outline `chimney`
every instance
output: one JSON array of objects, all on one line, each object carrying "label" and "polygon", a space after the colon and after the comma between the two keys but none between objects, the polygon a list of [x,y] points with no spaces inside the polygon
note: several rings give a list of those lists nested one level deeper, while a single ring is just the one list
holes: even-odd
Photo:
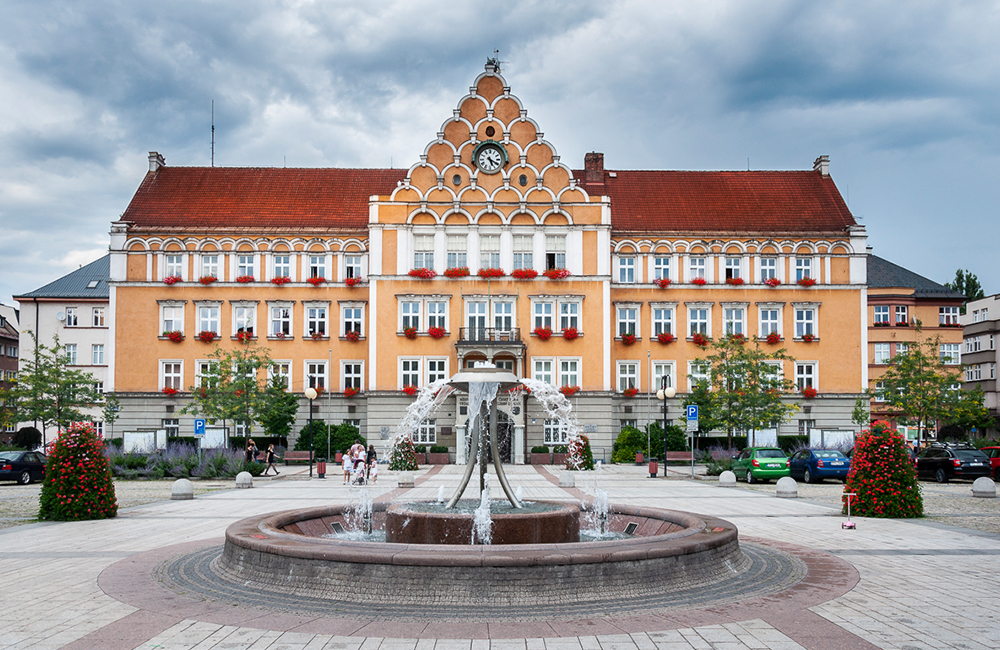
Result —
[{"label": "chimney", "polygon": [[604,153],[592,152],[585,154],[585,183],[604,183]]},{"label": "chimney", "polygon": [[154,151],[155,152],[149,152],[148,158],[149,162],[149,172],[155,172],[161,167],[165,167],[165,160],[159,153]]},{"label": "chimney", "polygon": [[819,172],[823,176],[829,176],[829,155],[821,155],[814,160],[814,165],[813,170]]}]

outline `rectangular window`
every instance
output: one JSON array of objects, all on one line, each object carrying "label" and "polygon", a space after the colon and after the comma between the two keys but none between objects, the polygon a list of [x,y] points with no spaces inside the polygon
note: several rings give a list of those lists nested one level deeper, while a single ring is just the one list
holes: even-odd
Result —
[{"label": "rectangular window", "polygon": [[760,260],[760,278],[761,282],[771,279],[777,279],[777,258],[771,257],[762,257]]},{"label": "rectangular window", "polygon": [[579,314],[580,304],[576,302],[560,302],[559,306],[560,312],[560,329],[565,330],[571,328],[579,329]]},{"label": "rectangular window", "polygon": [[235,305],[233,314],[235,330],[236,334],[246,333],[251,336],[255,336],[256,314],[256,305]]},{"label": "rectangular window", "polygon": [[77,308],[71,307],[66,309],[66,327],[78,327],[78,315]]},{"label": "rectangular window", "polygon": [[707,260],[703,257],[691,257],[689,260],[689,275],[688,280],[690,281],[696,278],[706,279],[706,274]]},{"label": "rectangular window", "polygon": [[345,278],[362,278],[362,271],[361,267],[362,257],[354,255],[346,255],[344,259],[345,261]]},{"label": "rectangular window", "polygon": [[309,255],[309,278],[327,278],[326,262],[327,258],[326,255],[320,254],[322,255]]},{"label": "rectangular window", "polygon": [[423,268],[434,269],[434,235],[414,235],[414,268]]},{"label": "rectangular window", "polygon": [[760,335],[762,338],[774,333],[780,333],[779,326],[780,310],[773,308],[760,308]]},{"label": "rectangular window", "polygon": [[562,445],[568,443],[568,432],[566,426],[559,420],[552,418],[545,418],[543,426],[543,434],[544,444],[548,446],[555,445]]},{"label": "rectangular window", "polygon": [[182,387],[182,365],[180,361],[161,361],[162,379],[162,384],[161,388],[171,388],[179,391]]},{"label": "rectangular window", "polygon": [[795,308],[795,316],[796,338],[801,338],[806,335],[811,335],[815,336],[815,310],[810,308]]},{"label": "rectangular window", "polygon": [[727,257],[725,260],[725,278],[728,279],[741,278],[741,258],[737,257]]},{"label": "rectangular window", "polygon": [[468,248],[467,236],[463,235],[447,235],[447,268],[468,267],[467,256],[467,246]]},{"label": "rectangular window", "polygon": [[618,281],[621,283],[636,283],[635,271],[636,259],[633,257],[618,257],[618,264],[619,276]]},{"label": "rectangular window", "polygon": [[493,303],[494,326],[497,330],[504,331],[511,331],[513,327],[513,302],[502,301]]},{"label": "rectangular window", "polygon": [[447,378],[447,359],[427,359],[427,380],[428,384]]},{"label": "rectangular window", "polygon": [[635,335],[637,331],[637,309],[630,307],[620,307],[617,309],[618,335],[620,337],[626,334],[630,334]]},{"label": "rectangular window", "polygon": [[486,339],[487,317],[487,303],[484,301],[470,301],[467,304],[468,317],[467,315],[467,323],[469,330],[469,338],[482,339]]},{"label": "rectangular window", "polygon": [[802,419],[798,421],[798,435],[806,437],[808,439],[810,432],[815,426],[815,420],[809,419]]},{"label": "rectangular window", "polygon": [[549,359],[534,359],[532,367],[532,377],[539,381],[554,385],[553,368],[553,362]]},{"label": "rectangular window", "polygon": [[634,362],[618,362],[618,391],[622,392],[630,388],[638,388],[638,363]]},{"label": "rectangular window", "polygon": [[254,255],[237,255],[237,276],[255,277],[254,262]]},{"label": "rectangular window", "polygon": [[403,359],[401,362],[401,377],[403,386],[413,386],[418,387],[421,385],[420,376],[420,359]]},{"label": "rectangular window", "polygon": [[956,365],[960,364],[960,344],[940,344],[939,348],[940,362],[946,365]]},{"label": "rectangular window", "polygon": [[428,328],[439,327],[443,329],[447,329],[447,320],[446,318],[447,302],[432,301],[427,303],[427,318]]},{"label": "rectangular window", "polygon": [[201,275],[204,277],[219,277],[219,257],[216,253],[211,255],[201,255]]},{"label": "rectangular window", "polygon": [[77,365],[78,359],[78,349],[77,344],[65,344],[65,355],[68,365]]},{"label": "rectangular window", "polygon": [[161,420],[161,427],[165,430],[167,438],[179,436],[179,418],[166,418]]},{"label": "rectangular window", "polygon": [[706,362],[696,360],[688,362],[689,390],[693,390],[699,383],[710,383],[710,379],[709,375],[710,367]]},{"label": "rectangular window", "polygon": [[816,388],[815,373],[815,364],[803,362],[798,362],[795,364],[796,370],[796,386],[801,390],[805,388]]},{"label": "rectangular window", "polygon": [[182,255],[166,255],[165,258],[165,272],[164,270],[165,277],[173,276],[174,277],[182,277],[182,273],[183,259]]},{"label": "rectangular window", "polygon": [[105,308],[101,307],[94,307],[92,310],[92,323],[93,327],[105,327]]},{"label": "rectangular window", "polygon": [[183,332],[183,307],[175,306],[163,306],[161,309],[162,318],[161,319],[161,331],[166,332],[179,331]]},{"label": "rectangular window", "polygon": [[342,311],[344,328],[344,336],[349,332],[356,332],[360,335],[362,332],[362,307],[344,307]]},{"label": "rectangular window", "polygon": [[345,389],[350,388],[358,390],[362,390],[362,362],[343,362],[343,385]]},{"label": "rectangular window", "polygon": [[275,377],[281,377],[286,390],[291,390],[292,386],[291,375],[291,362],[286,360],[278,360],[276,361],[272,361],[268,370],[269,380],[273,379]]},{"label": "rectangular window", "polygon": [[104,365],[104,344],[92,344],[92,365]]},{"label": "rectangular window", "polygon": [[724,309],[724,321],[725,333],[728,335],[746,335],[745,318],[745,310],[742,308],[727,308]]},{"label": "rectangular window", "polygon": [[217,380],[213,377],[209,377],[213,370],[214,364],[218,363],[213,360],[200,360],[195,362],[195,386],[200,387],[208,387]]},{"label": "rectangular window", "polygon": [[274,277],[291,277],[291,260],[290,255],[284,254],[273,256],[273,266],[274,264],[273,273]]},{"label": "rectangular window", "polygon": [[533,237],[529,235],[514,235],[513,240],[513,269],[529,269],[533,267]]},{"label": "rectangular window", "polygon": [[652,384],[651,389],[656,390],[663,388],[663,378],[666,377],[667,381],[666,387],[675,387],[674,366],[673,362],[653,362],[652,370],[653,370]]},{"label": "rectangular window", "polygon": [[974,309],[973,314],[974,323],[978,323],[981,319],[980,314],[980,310],[975,310]]},{"label": "rectangular window", "polygon": [[419,330],[420,326],[420,319],[421,303],[418,301],[403,301],[401,304],[401,314],[402,318],[401,322],[403,330],[412,327]]},{"label": "rectangular window", "polygon": [[280,306],[270,306],[270,324],[269,335],[275,337],[281,338],[290,336],[292,332],[292,311],[290,307]]},{"label": "rectangular window", "polygon": [[878,364],[888,364],[890,357],[889,343],[874,343],[874,354],[873,363]]},{"label": "rectangular window", "polygon": [[579,364],[578,360],[564,359],[559,360],[559,380],[560,386],[580,386],[579,371]]},{"label": "rectangular window", "polygon": [[500,235],[482,235],[480,238],[480,267],[488,269],[496,269],[500,268]]},{"label": "rectangular window", "polygon": [[908,324],[908,310],[907,306],[895,306],[895,320],[896,324]]},{"label": "rectangular window", "polygon": [[899,355],[906,354],[909,348],[909,344],[901,343],[896,343],[896,354]]},{"label": "rectangular window", "polygon": [[431,444],[436,444],[436,419],[425,419],[420,422],[414,437],[414,443],[426,445]]},{"label": "rectangular window", "polygon": [[546,235],[546,269],[559,269],[566,268],[566,237],[563,235]]},{"label": "rectangular window", "polygon": [[890,321],[890,307],[887,305],[876,305],[874,308],[874,323],[884,323],[888,324]]},{"label": "rectangular window", "polygon": [[689,337],[697,333],[707,336],[709,335],[709,310],[706,308],[689,308],[688,312],[689,322]]},{"label": "rectangular window", "polygon": [[981,340],[979,336],[975,336],[965,340],[966,352],[967,353],[977,352],[981,350]]},{"label": "rectangular window", "polygon": [[948,307],[939,307],[939,325],[957,325],[959,322],[959,307],[948,306]]},{"label": "rectangular window", "polygon": [[96,393],[100,395],[103,395],[105,391],[104,390],[104,382],[95,382],[93,386]]},{"label": "rectangular window", "polygon": [[885,402],[885,387],[883,381],[879,381],[875,383],[874,400],[876,402]]},{"label": "rectangular window", "polygon": [[218,333],[220,330],[220,310],[219,306],[203,305],[198,307],[199,313],[199,332],[213,332]]},{"label": "rectangular window", "polygon": [[327,386],[326,378],[327,370],[326,361],[308,361],[306,364],[306,386],[314,388],[318,390],[326,390]]},{"label": "rectangular window", "polygon": [[656,256],[654,258],[653,279],[671,279],[670,268],[670,256]]},{"label": "rectangular window", "polygon": [[533,305],[534,318],[533,322],[534,328],[552,328],[553,322],[553,303],[549,302],[535,302]]},{"label": "rectangular window", "polygon": [[323,337],[327,336],[327,307],[323,306],[317,306],[306,308],[307,328],[307,333],[311,336],[318,335]]},{"label": "rectangular window", "polygon": [[653,321],[653,330],[652,335],[657,336],[662,333],[673,334],[673,329],[672,323],[673,321],[673,308],[659,307],[652,309]]},{"label": "rectangular window", "polygon": [[991,379],[995,379],[995,372],[996,366],[995,362],[991,362],[989,365],[989,378]]},{"label": "rectangular window", "polygon": [[797,282],[806,278],[812,278],[812,258],[804,257],[799,257],[795,259],[796,265],[796,280]]}]

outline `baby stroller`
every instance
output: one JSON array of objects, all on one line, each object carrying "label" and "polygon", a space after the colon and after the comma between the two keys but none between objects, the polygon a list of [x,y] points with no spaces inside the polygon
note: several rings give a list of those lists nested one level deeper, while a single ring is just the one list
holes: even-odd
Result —
[{"label": "baby stroller", "polygon": [[365,470],[365,465],[362,463],[357,464],[353,470],[353,475],[351,483],[353,485],[366,485],[367,483],[366,475]]}]

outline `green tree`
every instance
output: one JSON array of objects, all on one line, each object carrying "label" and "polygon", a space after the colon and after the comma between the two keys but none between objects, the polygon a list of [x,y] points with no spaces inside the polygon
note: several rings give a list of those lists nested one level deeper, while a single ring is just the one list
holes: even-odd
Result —
[{"label": "green tree", "polygon": [[780,364],[785,361],[796,361],[783,350],[769,351],[761,349],[759,340],[747,341],[743,336],[728,336],[715,342],[712,349],[714,353],[703,360],[708,366],[712,388],[711,399],[714,416],[727,431],[727,443],[731,448],[733,432],[747,432],[774,427],[788,420],[792,413],[798,411],[798,406],[782,399],[783,395],[794,390],[794,383],[783,374]]},{"label": "green tree", "polygon": [[866,392],[856,399],[852,414],[852,422],[863,428],[870,424],[870,402],[871,396]]},{"label": "green tree", "polygon": [[278,374],[274,374],[264,393],[264,404],[259,420],[266,434],[273,437],[283,437],[287,447],[287,438],[292,428],[300,403],[299,396],[288,391],[286,379]]},{"label": "green tree", "polygon": [[113,438],[113,427],[120,415],[120,401],[115,393],[112,392],[103,394],[103,414],[104,422],[110,426],[110,437]]},{"label": "green tree", "polygon": [[697,436],[704,435],[712,431],[719,429],[725,425],[716,415],[713,395],[710,382],[705,379],[698,379],[693,388],[686,396],[684,400],[682,416],[686,413],[686,407],[690,405],[698,406],[699,415]]},{"label": "green tree", "polygon": [[[976,275],[967,270],[957,269],[954,281],[950,283],[945,283],[945,286],[965,296],[967,302],[983,298],[985,295]],[[967,310],[964,303],[961,308],[961,313],[965,314]]]}]

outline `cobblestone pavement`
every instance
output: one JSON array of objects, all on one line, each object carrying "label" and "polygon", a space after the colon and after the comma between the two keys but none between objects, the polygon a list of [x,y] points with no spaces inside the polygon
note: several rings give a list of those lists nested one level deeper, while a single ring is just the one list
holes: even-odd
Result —
[{"label": "cobblestone pavement", "polygon": [[[848,563],[857,573],[858,583],[839,596],[797,609],[741,603],[670,612],[630,626],[600,615],[570,624],[539,626],[537,633],[507,639],[502,624],[475,628],[388,622],[359,628],[344,619],[305,616],[201,602],[185,607],[183,598],[159,599],[156,611],[124,603],[102,588],[101,575],[113,565],[120,575],[129,561],[149,579],[152,569],[137,562],[151,552],[174,558],[173,547],[219,543],[228,524],[246,516],[352,499],[357,489],[326,479],[256,482],[251,490],[216,490],[189,501],[158,501],[123,509],[117,518],[105,521],[25,524],[0,530],[0,648],[143,649],[192,650],[242,648],[277,650],[328,648],[336,650],[623,650],[883,648],[889,650],[940,648],[986,649],[1000,647],[1000,615],[989,568],[1000,554],[1000,536],[933,520],[880,520],[856,518],[857,530],[842,530],[836,508],[837,485],[800,486],[802,499],[780,499],[762,488],[722,488],[710,480],[650,479],[645,467],[611,466],[598,473],[578,474],[577,485],[584,490],[606,489],[612,502],[708,513],[736,523],[743,538],[807,548]],[[576,493],[558,488],[559,469],[518,466],[510,468],[511,483],[522,488],[526,498],[577,499]],[[932,501],[968,502],[970,510],[945,514],[965,522],[974,514],[995,514],[995,500],[965,499],[969,484],[924,485],[930,512]],[[460,477],[454,466],[437,472],[417,471],[418,486],[405,492],[405,498],[436,498],[439,487],[452,488]],[[395,476],[385,471],[372,491],[378,496],[395,488]],[[0,500],[18,493],[0,484]],[[784,602],[795,602],[794,588]],[[811,577],[822,583],[822,573]]]}]

